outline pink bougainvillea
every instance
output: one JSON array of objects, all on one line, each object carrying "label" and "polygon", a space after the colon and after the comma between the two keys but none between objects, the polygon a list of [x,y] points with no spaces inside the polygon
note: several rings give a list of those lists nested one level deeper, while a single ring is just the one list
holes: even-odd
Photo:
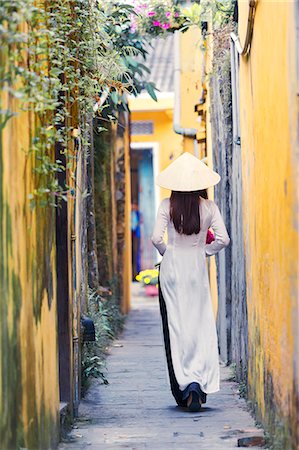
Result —
[{"label": "pink bougainvillea", "polygon": [[134,8],[135,14],[132,14],[131,19],[132,23],[130,28],[132,33],[149,34],[156,36],[164,33],[169,30],[170,31],[180,28],[181,22],[179,7],[173,5],[172,0],[150,0],[146,2],[139,0],[134,0],[132,1]]}]

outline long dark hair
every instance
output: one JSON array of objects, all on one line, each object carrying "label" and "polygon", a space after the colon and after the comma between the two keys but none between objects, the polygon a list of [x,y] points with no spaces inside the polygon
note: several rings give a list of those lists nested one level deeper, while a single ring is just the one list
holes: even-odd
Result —
[{"label": "long dark hair", "polygon": [[194,234],[198,234],[200,230],[200,218],[199,207],[200,197],[207,198],[207,190],[198,190],[200,191],[184,192],[172,191],[170,199],[170,218],[172,221],[177,232],[181,234],[191,235]]}]

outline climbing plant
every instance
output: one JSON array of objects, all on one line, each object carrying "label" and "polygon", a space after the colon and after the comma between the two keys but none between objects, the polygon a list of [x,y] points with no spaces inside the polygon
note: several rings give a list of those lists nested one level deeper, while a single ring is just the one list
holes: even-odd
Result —
[{"label": "climbing plant", "polygon": [[[212,26],[212,30],[220,29],[227,24],[231,22],[234,12],[237,0],[202,0],[198,1],[194,1],[192,5],[187,7],[183,5],[181,7],[181,14],[184,19],[184,22],[181,27],[181,31],[184,31],[192,26],[199,26],[203,32],[205,37],[207,29],[206,31],[202,26],[202,22],[209,22]],[[174,1],[177,4],[184,3],[179,1]]]},{"label": "climbing plant", "polygon": [[[29,195],[33,206],[39,198],[41,203],[55,203],[55,196],[65,196],[57,182],[56,173],[65,169],[59,159],[53,159],[53,146],[58,140],[62,145],[63,151],[67,152],[71,146],[73,129],[80,128],[80,123],[84,123],[84,117],[91,112],[94,104],[94,96],[105,86],[118,86],[125,68],[121,57],[113,46],[109,35],[104,31],[105,15],[98,7],[96,2],[84,0],[65,1],[61,0],[53,1],[47,0],[37,3],[32,0],[3,0],[0,6],[1,59],[0,78],[1,88],[7,96],[6,107],[1,103],[0,130],[6,125],[10,118],[24,111],[34,114],[29,152],[34,154],[36,164],[34,169],[37,180],[35,191]],[[19,105],[16,109],[11,99],[16,99]]]},{"label": "climbing plant", "polygon": [[0,84],[3,92],[1,105],[0,130],[4,127],[12,117],[25,111],[33,115],[29,153],[33,155],[35,162],[34,169],[36,180],[36,188],[30,195],[32,207],[38,201],[42,204],[50,203],[55,205],[57,197],[66,199],[67,187],[65,192],[58,184],[56,174],[65,169],[60,159],[53,158],[53,146],[59,141],[63,152],[67,153],[69,163],[74,154],[70,151],[73,147],[73,140],[81,130],[81,141],[86,135],[83,130],[88,126],[88,117],[93,114],[95,102],[103,104],[97,100],[107,92],[112,102],[126,107],[125,92],[139,92],[145,86],[154,98],[154,86],[137,78],[149,71],[145,65],[132,59],[138,54],[145,56],[144,42],[142,37],[129,33],[131,7],[120,2],[110,3],[93,0],[52,1],[46,0],[38,3],[31,0],[2,0],[0,7],[0,30],[2,46],[1,51]]}]

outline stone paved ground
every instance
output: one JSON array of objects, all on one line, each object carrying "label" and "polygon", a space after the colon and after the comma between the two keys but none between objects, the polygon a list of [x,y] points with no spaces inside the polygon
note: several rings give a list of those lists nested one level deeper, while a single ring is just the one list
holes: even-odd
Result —
[{"label": "stone paved ground", "polygon": [[98,382],[94,382],[86,398],[81,402],[78,419],[70,435],[70,442],[62,442],[58,450],[95,450],[104,449],[111,450],[128,449],[137,450],[141,449],[162,450],[178,449],[185,450],[199,449],[203,450],[232,449],[237,447],[238,437],[262,435],[262,431],[255,428],[253,420],[247,410],[245,401],[239,398],[237,385],[229,380],[230,372],[225,366],[221,368],[222,380],[220,393],[209,395],[206,404],[200,412],[192,413],[185,409],[177,406],[172,396],[168,385],[166,360],[162,343],[162,329],[157,298],[143,298],[139,285],[133,287],[132,309],[127,319],[124,331],[118,340],[114,342],[107,360],[109,386],[104,386]]}]

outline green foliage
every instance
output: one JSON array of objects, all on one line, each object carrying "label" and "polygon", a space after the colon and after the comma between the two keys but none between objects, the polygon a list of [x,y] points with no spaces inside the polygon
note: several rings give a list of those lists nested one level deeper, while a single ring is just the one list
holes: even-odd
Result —
[{"label": "green foliage", "polygon": [[182,12],[185,17],[184,29],[194,25],[201,26],[201,22],[211,22],[214,30],[220,28],[231,21],[233,14],[236,2],[236,0],[201,0],[200,2],[192,4],[192,6],[187,8],[183,8]]},{"label": "green foliage", "polygon": [[[0,7],[0,32],[2,45],[0,57],[0,87],[9,99],[5,108],[0,104],[0,129],[7,125],[10,119],[24,111],[32,113],[30,134],[31,138],[29,153],[34,160],[35,189],[29,195],[32,208],[37,204],[57,204],[57,199],[67,199],[68,194],[74,195],[69,185],[62,186],[58,183],[57,174],[66,170],[59,156],[55,160],[54,153],[55,144],[59,143],[61,153],[66,155],[68,167],[72,166],[72,159],[76,157],[76,147],[83,145],[86,150],[89,146],[88,131],[89,118],[94,114],[94,105],[103,93],[107,92],[113,107],[127,108],[127,103],[123,93],[132,91],[136,96],[144,87],[155,99],[154,86],[142,80],[149,70],[144,64],[136,60],[137,55],[146,56],[145,41],[141,36],[129,34],[132,7],[118,2],[105,2],[85,0],[46,0],[37,3],[33,0],[2,0]],[[100,111],[103,106],[100,101]]]},{"label": "green foliage", "polygon": [[105,374],[106,367],[105,360],[107,353],[108,347],[111,342],[118,334],[123,327],[124,321],[124,316],[119,309],[119,302],[115,293],[108,292],[105,296],[101,295],[96,291],[89,290],[88,307],[87,315],[94,321],[96,332],[96,341],[93,343],[84,343],[82,350],[82,387],[84,392],[88,388],[91,378],[100,378],[104,384],[109,384]]},{"label": "green foliage", "polygon": [[231,363],[229,367],[230,375],[229,380],[232,381],[236,382],[237,381],[236,372],[236,363]]},{"label": "green foliage", "polygon": [[[94,113],[94,108],[96,101],[100,111],[109,105],[109,121],[115,117],[114,110],[127,108],[126,92],[136,95],[145,89],[153,99],[157,101],[155,85],[146,79],[150,70],[145,63],[147,53],[146,48],[149,36],[132,29],[132,18],[140,19],[141,14],[135,11],[132,5],[117,1],[108,2],[103,0],[45,0],[39,3],[32,0],[3,0],[0,4],[0,33],[2,45],[0,55],[0,87],[8,99],[4,106],[0,103],[0,131],[14,117],[24,111],[31,112],[30,146],[29,154],[34,160],[34,187],[29,196],[32,206],[49,204],[57,206],[57,199],[67,199],[67,195],[75,195],[69,184],[61,185],[58,181],[57,175],[65,170],[61,157],[54,156],[54,147],[59,143],[60,153],[66,155],[67,167],[72,167],[77,149],[82,145],[88,152],[89,142],[89,119]],[[212,14],[214,23],[223,23],[230,18],[233,10],[234,0],[223,0],[218,2],[203,0],[200,5],[195,4],[182,15],[178,13],[177,6],[169,10],[168,1],[154,0],[150,4],[155,13],[164,14],[178,14],[179,28],[184,29],[195,24],[200,25],[205,15]],[[104,103],[106,96],[109,102]]]},{"label": "green foliage", "polygon": [[117,108],[127,109],[127,101],[123,94],[125,92],[132,94],[136,96],[145,88],[154,100],[157,100],[155,92],[156,89],[154,85],[146,80],[147,76],[151,71],[145,64],[147,53],[146,48],[149,38],[145,33],[141,33],[136,31],[132,32],[132,18],[138,16],[133,6],[119,1],[106,2],[102,0],[99,4],[105,13],[107,19],[104,27],[105,31],[109,36],[113,45],[117,50],[122,60],[125,70],[121,78],[122,86],[121,90],[114,89],[109,96],[113,106]]},{"label": "green foliage", "polygon": [[229,367],[230,371],[230,374],[229,381],[232,381],[238,383],[239,393],[240,397],[243,398],[247,399],[248,392],[247,379],[247,369],[244,370],[246,374],[246,378],[243,380],[239,380],[237,374],[237,367],[236,363],[231,363]]},{"label": "green foliage", "polygon": [[180,29],[184,21],[184,17],[182,15],[179,7],[175,5],[172,0],[153,0],[146,2],[142,0],[133,0],[135,16],[132,16],[131,28],[132,32],[137,32],[144,35],[150,36],[151,39],[157,36],[163,36],[170,32]]},{"label": "green foliage", "polygon": [[67,154],[69,162],[75,155],[74,148],[73,129],[86,128],[86,117],[92,113],[95,95],[105,86],[119,85],[125,69],[121,58],[104,28],[106,18],[95,2],[84,0],[64,1],[66,0],[46,1],[37,3],[32,0],[2,0],[0,7],[0,29],[2,46],[1,53],[0,78],[1,89],[7,94],[9,99],[16,99],[17,103],[9,100],[7,104],[13,106],[4,110],[1,104],[0,128],[4,128],[10,118],[23,111],[32,112],[34,116],[31,127],[31,140],[29,153],[35,159],[35,189],[30,195],[31,205],[35,206],[37,201],[41,204],[56,204],[56,197],[66,198],[69,188],[59,186],[56,175],[65,169],[59,158],[55,161],[53,148],[56,142],[61,144],[62,152]]}]

